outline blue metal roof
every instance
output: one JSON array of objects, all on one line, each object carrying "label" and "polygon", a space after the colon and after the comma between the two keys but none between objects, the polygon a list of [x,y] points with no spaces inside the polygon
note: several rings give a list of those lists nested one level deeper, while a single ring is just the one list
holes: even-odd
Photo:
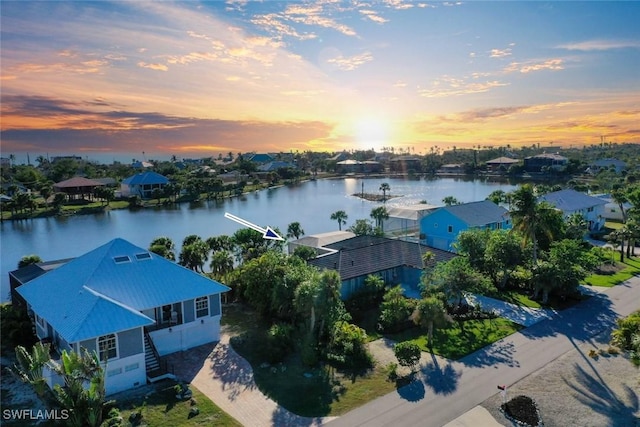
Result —
[{"label": "blue metal roof", "polygon": [[152,171],[146,171],[148,172],[139,173],[127,178],[122,181],[124,184],[131,185],[143,185],[166,184],[170,181],[165,177],[164,176]]},{"label": "blue metal roof", "polygon": [[17,288],[18,292],[22,295],[36,313],[52,325],[68,342],[72,342],[154,323],[151,319],[141,314],[142,310],[204,296],[226,292],[229,288],[122,239],[115,239]]}]

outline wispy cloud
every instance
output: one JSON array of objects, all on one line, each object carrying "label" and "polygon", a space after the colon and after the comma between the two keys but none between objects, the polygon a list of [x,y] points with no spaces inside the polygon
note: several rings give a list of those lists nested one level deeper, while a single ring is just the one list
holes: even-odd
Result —
[{"label": "wispy cloud", "polygon": [[364,52],[364,53],[350,57],[339,56],[334,58],[328,59],[327,62],[333,65],[342,70],[346,71],[350,71],[354,70],[364,64],[373,60],[373,55],[369,52]]},{"label": "wispy cloud", "polygon": [[359,11],[360,13],[370,20],[374,22],[382,24],[388,22],[388,19],[385,18],[375,11],[367,9],[364,9]]},{"label": "wispy cloud", "polygon": [[151,70],[160,71],[166,71],[169,69],[166,65],[158,63],[146,63],[142,61],[139,61],[137,65],[142,68],[153,69]]},{"label": "wispy cloud", "polygon": [[486,92],[494,88],[510,85],[508,83],[495,80],[481,82],[473,81],[469,81],[465,78],[456,78],[448,76],[444,76],[439,79],[434,81],[429,89],[422,89],[418,91],[418,94],[423,97],[432,98],[440,98],[450,96],[457,96],[480,93]]},{"label": "wispy cloud", "polygon": [[513,62],[508,65],[503,71],[508,73],[513,72],[528,73],[537,71],[548,70],[556,71],[564,69],[564,63],[563,59],[556,58],[554,59],[550,59],[540,62],[533,61],[521,62]]},{"label": "wispy cloud", "polygon": [[640,41],[602,40],[590,40],[588,41],[569,43],[556,46],[562,49],[584,51],[600,51],[617,49],[632,48],[636,49],[640,48]]},{"label": "wispy cloud", "polygon": [[493,58],[501,58],[512,55],[511,54],[511,48],[508,48],[504,49],[492,49],[490,52],[490,57]]}]

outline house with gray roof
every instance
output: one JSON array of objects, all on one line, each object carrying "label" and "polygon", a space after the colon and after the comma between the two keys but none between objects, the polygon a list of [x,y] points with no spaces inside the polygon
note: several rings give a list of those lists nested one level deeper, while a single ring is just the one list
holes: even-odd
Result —
[{"label": "house with gray roof", "polygon": [[421,241],[429,246],[448,251],[455,251],[455,243],[460,232],[474,228],[495,230],[500,229],[510,229],[512,226],[508,210],[488,200],[441,207],[434,210],[420,220]]},{"label": "house with gray roof", "polygon": [[439,262],[448,261],[456,255],[454,254],[413,242],[373,236],[358,236],[329,244],[323,247],[325,254],[307,262],[321,269],[332,269],[339,272],[341,279],[341,298],[347,299],[357,292],[364,288],[365,279],[370,275],[378,276],[389,286],[402,285],[405,295],[420,298],[419,284],[423,269],[423,257],[425,253],[430,252],[434,254],[434,258],[429,262],[434,265]]},{"label": "house with gray roof", "polygon": [[532,172],[537,173],[542,172],[545,170],[550,170],[561,171],[565,169],[568,163],[568,158],[565,157],[558,154],[546,153],[537,155],[524,158],[524,169],[528,172]]},{"label": "house with gray roof", "polygon": [[[227,287],[135,245],[119,237],[69,262],[62,262],[50,269],[29,266],[23,275],[19,270],[10,274],[22,283],[14,289],[25,302],[29,313],[34,321],[36,334],[39,339],[51,343],[58,353],[63,350],[79,352],[82,348],[96,352],[105,369],[105,387],[108,395],[146,383],[148,379],[163,377],[159,357],[219,340],[221,311],[220,294],[229,291]],[[60,380],[50,370],[44,374],[50,386]]]},{"label": "house with gray roof", "polygon": [[123,197],[138,196],[143,199],[147,199],[151,198],[154,189],[163,189],[169,183],[169,179],[158,173],[151,171],[136,174],[123,180],[121,186],[121,193]]},{"label": "house with gray roof", "polygon": [[582,215],[587,222],[590,231],[599,231],[604,225],[606,220],[605,215],[605,206],[608,202],[597,197],[593,197],[581,192],[576,191],[572,189],[565,189],[540,196],[538,200],[547,202],[554,206],[556,209],[560,210],[565,218],[575,213]]}]

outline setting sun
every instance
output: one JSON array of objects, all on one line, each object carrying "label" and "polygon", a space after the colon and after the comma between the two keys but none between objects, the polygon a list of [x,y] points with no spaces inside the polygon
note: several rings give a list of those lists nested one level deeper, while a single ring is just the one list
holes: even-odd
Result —
[{"label": "setting sun", "polygon": [[357,121],[354,126],[354,139],[359,149],[373,149],[380,152],[381,147],[388,145],[392,142],[390,139],[390,127],[388,123],[383,120],[372,118],[365,118]]}]

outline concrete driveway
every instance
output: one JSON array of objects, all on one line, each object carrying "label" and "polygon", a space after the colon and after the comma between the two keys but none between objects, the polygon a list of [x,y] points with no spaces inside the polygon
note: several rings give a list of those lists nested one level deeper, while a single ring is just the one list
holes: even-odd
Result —
[{"label": "concrete driveway", "polygon": [[556,314],[555,310],[540,308],[541,309],[525,307],[510,303],[500,300],[481,295],[470,295],[466,298],[471,304],[479,306],[484,310],[497,313],[501,317],[505,318],[526,327],[531,326],[541,321],[550,319]]}]

